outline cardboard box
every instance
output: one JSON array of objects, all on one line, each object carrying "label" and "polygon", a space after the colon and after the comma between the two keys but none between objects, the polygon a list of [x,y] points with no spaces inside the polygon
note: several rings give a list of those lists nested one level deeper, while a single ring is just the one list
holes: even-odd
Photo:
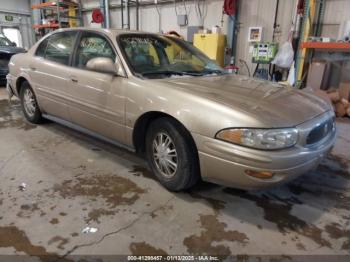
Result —
[{"label": "cardboard box", "polygon": [[349,101],[350,99],[350,82],[342,82],[341,84],[340,82],[339,89],[339,95],[340,99],[345,99]]},{"label": "cardboard box", "polygon": [[341,70],[341,77],[340,81],[343,83],[350,83],[350,63],[349,61],[345,61],[342,63]]},{"label": "cardboard box", "polygon": [[330,64],[326,62],[312,62],[311,66],[310,64],[307,80],[307,87],[311,87],[313,90],[317,90],[321,89],[322,90],[326,90],[329,86],[330,66]]}]

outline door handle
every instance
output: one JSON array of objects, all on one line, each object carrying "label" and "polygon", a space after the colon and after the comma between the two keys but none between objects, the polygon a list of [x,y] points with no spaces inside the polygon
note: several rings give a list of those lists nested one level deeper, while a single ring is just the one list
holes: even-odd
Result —
[{"label": "door handle", "polygon": [[78,83],[78,79],[74,76],[70,76],[70,80],[75,83]]}]

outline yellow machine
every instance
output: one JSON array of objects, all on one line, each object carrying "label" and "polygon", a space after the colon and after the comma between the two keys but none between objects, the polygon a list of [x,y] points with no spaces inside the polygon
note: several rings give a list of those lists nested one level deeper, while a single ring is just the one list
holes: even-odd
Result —
[{"label": "yellow machine", "polygon": [[194,46],[201,50],[204,53],[210,58],[217,61],[217,62],[220,66],[224,66],[225,47],[226,45],[226,36],[222,34],[195,34],[194,37]]}]

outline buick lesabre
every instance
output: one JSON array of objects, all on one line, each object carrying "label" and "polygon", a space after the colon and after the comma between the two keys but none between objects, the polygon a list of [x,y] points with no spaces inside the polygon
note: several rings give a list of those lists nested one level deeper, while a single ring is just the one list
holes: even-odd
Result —
[{"label": "buick lesabre", "polygon": [[163,186],[172,191],[184,190],[193,186],[201,179],[228,186],[247,189],[257,189],[279,184],[290,180],[315,168],[331,149],[335,141],[336,131],[333,111],[329,103],[309,93],[269,82],[241,76],[226,74],[223,69],[194,47],[185,41],[169,36],[147,33],[113,30],[79,28],[58,30],[44,37],[27,52],[13,56],[10,62],[7,88],[10,95],[19,96],[25,118],[32,123],[39,124],[44,117],[139,153],[147,158],[150,168]]}]

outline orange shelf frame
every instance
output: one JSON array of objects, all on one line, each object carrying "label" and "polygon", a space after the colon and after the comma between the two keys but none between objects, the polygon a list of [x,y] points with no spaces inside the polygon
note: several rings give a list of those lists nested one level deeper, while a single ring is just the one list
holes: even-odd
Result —
[{"label": "orange shelf frame", "polygon": [[47,7],[56,6],[56,2],[45,2],[47,3],[37,4],[32,5],[32,9],[39,9]]},{"label": "orange shelf frame", "polygon": [[[47,2],[40,4],[36,4],[32,5],[32,9],[40,9],[49,7],[53,7],[57,6],[57,2]],[[60,1],[59,4],[62,5],[70,6],[74,5],[72,6],[77,6],[77,4],[72,2],[62,1]]]},{"label": "orange shelf frame", "polygon": [[309,48],[310,49],[315,49],[332,50],[340,52],[350,52],[350,43],[332,42],[327,43],[321,42],[304,42],[301,44],[301,48],[305,49]]},{"label": "orange shelf frame", "polygon": [[52,23],[50,24],[35,24],[34,23],[33,28],[59,28],[59,24],[57,23]]}]

